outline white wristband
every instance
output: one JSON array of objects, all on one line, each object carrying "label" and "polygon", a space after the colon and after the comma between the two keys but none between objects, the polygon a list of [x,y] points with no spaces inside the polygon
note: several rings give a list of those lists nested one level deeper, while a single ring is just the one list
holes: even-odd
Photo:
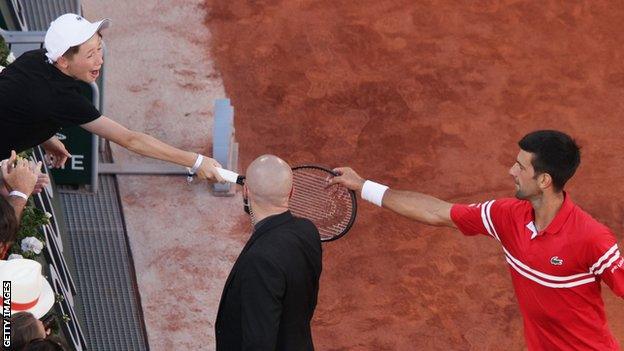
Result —
[{"label": "white wristband", "polygon": [[14,190],[9,193],[9,196],[15,196],[23,198],[24,200],[28,200],[28,196],[20,191]]},{"label": "white wristband", "polygon": [[203,162],[204,156],[200,154],[199,153],[192,168],[189,169],[189,173],[192,175],[194,175],[197,171]]},{"label": "white wristband", "polygon": [[375,204],[381,207],[383,198],[385,192],[389,187],[372,181],[366,180],[362,188],[361,193],[361,197],[365,200]]}]

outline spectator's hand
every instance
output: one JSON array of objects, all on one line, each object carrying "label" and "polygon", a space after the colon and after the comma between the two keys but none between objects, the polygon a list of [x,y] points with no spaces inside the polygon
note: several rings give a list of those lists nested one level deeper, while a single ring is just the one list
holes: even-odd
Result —
[{"label": "spectator's hand", "polygon": [[44,173],[40,172],[37,179],[33,192],[33,194],[37,194],[41,192],[44,188],[50,184],[50,179],[48,175]]},{"label": "spectator's hand", "polygon": [[45,151],[45,159],[47,164],[52,168],[58,168],[62,167],[65,163],[67,159],[71,157],[71,155],[65,147],[63,143],[55,136],[54,136],[43,143],[41,145]]},{"label": "spectator's hand", "polygon": [[361,192],[365,180],[358,175],[354,170],[348,167],[340,167],[332,170],[340,175],[333,177],[329,180],[329,186],[336,184],[342,185],[349,189],[357,192]]},{"label": "spectator's hand", "polygon": [[39,175],[42,164],[41,162],[35,163],[22,158],[18,160],[15,151],[12,151],[10,159],[3,160],[0,169],[5,185],[9,191],[17,190],[29,196],[33,191]]},{"label": "spectator's hand", "polygon": [[226,181],[220,176],[220,175],[216,169],[216,167],[223,168],[217,161],[213,159],[208,157],[204,157],[201,165],[196,173],[199,179],[206,179],[210,182],[218,182],[222,183]]}]

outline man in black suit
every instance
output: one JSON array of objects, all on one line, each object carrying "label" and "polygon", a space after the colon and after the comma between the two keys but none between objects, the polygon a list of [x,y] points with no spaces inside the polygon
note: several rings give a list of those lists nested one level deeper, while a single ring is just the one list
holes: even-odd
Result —
[{"label": "man in black suit", "polygon": [[292,170],[284,161],[273,155],[265,155],[256,159],[247,169],[244,196],[248,198],[250,213],[254,231],[235,263],[224,287],[215,326],[217,351],[260,350],[306,351],[314,349],[310,326],[317,300],[322,263],[322,251],[319,233],[313,223],[306,219],[293,217],[288,208],[288,202],[292,189]]}]

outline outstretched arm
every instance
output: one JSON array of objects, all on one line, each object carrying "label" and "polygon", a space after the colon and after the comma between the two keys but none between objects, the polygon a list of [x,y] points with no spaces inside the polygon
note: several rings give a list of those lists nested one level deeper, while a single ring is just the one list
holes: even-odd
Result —
[{"label": "outstretched arm", "polygon": [[[105,116],[101,116],[95,120],[80,126],[89,131],[113,142],[129,150],[144,156],[154,158],[188,167],[193,167],[198,156],[198,154],[181,150],[167,144],[149,135],[143,133],[130,130]],[[224,181],[214,167],[222,167],[217,161],[211,158],[205,157],[197,172],[198,178],[219,181]]]},{"label": "outstretched arm", "polygon": [[362,197],[378,204],[401,215],[428,225],[441,226],[456,227],[451,218],[451,210],[452,204],[434,197],[424,194],[416,192],[387,189],[384,191],[383,187],[370,183],[365,185],[366,181],[358,175],[355,171],[348,167],[342,167],[334,169],[339,175],[334,177],[330,180],[330,184],[340,184],[362,195]]}]

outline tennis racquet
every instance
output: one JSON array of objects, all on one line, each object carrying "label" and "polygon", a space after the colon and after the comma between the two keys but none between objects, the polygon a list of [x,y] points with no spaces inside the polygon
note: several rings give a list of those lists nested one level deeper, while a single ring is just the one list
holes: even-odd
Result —
[{"label": "tennis racquet", "polygon": [[[305,218],[313,222],[320,233],[321,241],[332,241],[344,236],[350,229],[355,221],[357,210],[356,196],[354,192],[340,185],[327,186],[329,178],[339,175],[326,167],[315,165],[304,165],[292,168],[293,176],[293,193],[289,203],[289,208],[294,216]],[[245,177],[229,170],[217,168],[221,176],[227,181],[243,185]]]}]

